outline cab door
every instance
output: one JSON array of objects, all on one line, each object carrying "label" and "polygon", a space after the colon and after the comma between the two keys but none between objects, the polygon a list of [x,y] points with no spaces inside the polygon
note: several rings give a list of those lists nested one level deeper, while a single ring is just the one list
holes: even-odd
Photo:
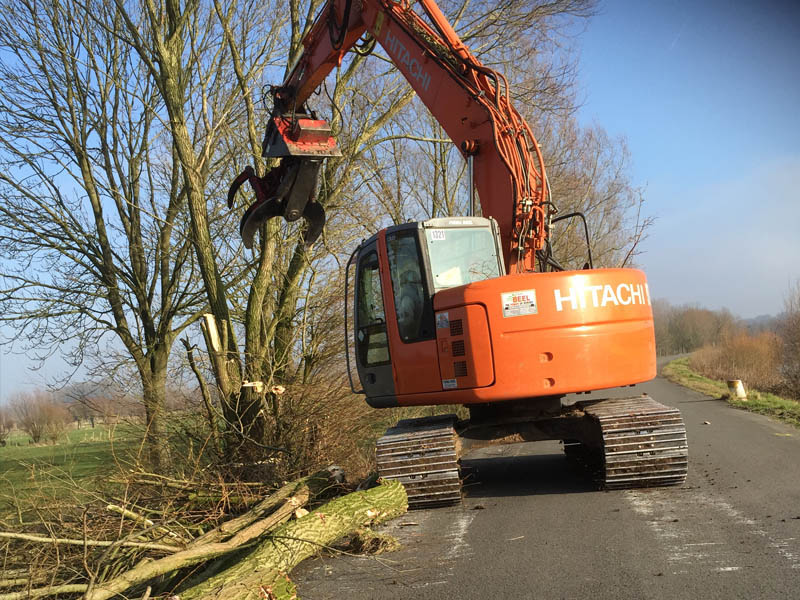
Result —
[{"label": "cab door", "polygon": [[395,392],[384,302],[378,255],[376,241],[360,249],[356,273],[355,326],[356,366],[364,392],[368,398],[387,396],[393,397]]},{"label": "cab door", "polygon": [[406,396],[442,391],[442,384],[440,376],[429,269],[422,251],[421,229],[418,223],[409,223],[387,229],[384,238],[379,237],[379,244],[384,244],[388,271],[384,278],[384,285],[390,285],[390,293],[385,295],[387,310],[389,314],[389,335],[393,366],[396,374],[395,384],[398,401],[402,405]]}]

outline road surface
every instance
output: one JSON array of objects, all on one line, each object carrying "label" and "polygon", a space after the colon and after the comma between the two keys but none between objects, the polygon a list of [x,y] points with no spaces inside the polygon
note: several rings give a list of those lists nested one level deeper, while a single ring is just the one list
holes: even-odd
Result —
[{"label": "road surface", "polygon": [[800,430],[732,407],[659,378],[636,388],[604,393],[604,397],[643,392],[682,411],[689,439],[690,465],[686,484],[679,488],[606,492],[596,491],[584,472],[567,462],[557,442],[540,442],[482,449],[465,456],[463,466],[470,475],[461,507],[411,512],[384,529],[402,542],[400,551],[375,557],[325,556],[306,562],[292,574],[303,600],[476,599],[713,599],[800,598]]}]

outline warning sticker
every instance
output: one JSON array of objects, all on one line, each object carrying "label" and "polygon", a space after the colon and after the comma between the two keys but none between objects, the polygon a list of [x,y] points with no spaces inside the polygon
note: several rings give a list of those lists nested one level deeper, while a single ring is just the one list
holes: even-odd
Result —
[{"label": "warning sticker", "polygon": [[501,299],[504,317],[511,317],[535,314],[539,313],[536,301],[536,294],[535,290],[522,290],[501,294]]},{"label": "warning sticker", "polygon": [[453,389],[457,388],[457,380],[455,379],[446,379],[442,380],[442,385],[443,389]]},{"label": "warning sticker", "polygon": [[444,329],[449,328],[449,312],[441,312],[436,314],[436,329]]}]

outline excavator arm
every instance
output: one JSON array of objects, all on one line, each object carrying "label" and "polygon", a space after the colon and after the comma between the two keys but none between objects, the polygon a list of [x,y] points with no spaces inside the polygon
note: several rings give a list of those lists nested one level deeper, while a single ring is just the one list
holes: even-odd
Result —
[{"label": "excavator arm", "polygon": [[284,82],[271,90],[275,103],[261,150],[264,157],[282,157],[281,166],[259,179],[251,169],[238,177],[230,189],[229,204],[244,181],[251,181],[258,197],[242,218],[241,231],[248,247],[255,232],[266,219],[281,215],[291,221],[302,215],[310,222],[304,238],[309,245],[321,231],[325,213],[313,197],[317,173],[324,158],[339,153],[328,128],[305,107],[305,102],[333,69],[340,65],[346,53],[366,35],[379,43],[467,160],[472,161],[472,184],[479,194],[483,216],[491,216],[498,222],[507,272],[535,271],[535,255],[545,247],[547,192],[545,169],[540,150],[527,122],[511,104],[508,83],[503,75],[483,65],[465,46],[433,0],[418,1],[428,20],[413,11],[408,0],[328,0],[302,42],[303,48]]}]

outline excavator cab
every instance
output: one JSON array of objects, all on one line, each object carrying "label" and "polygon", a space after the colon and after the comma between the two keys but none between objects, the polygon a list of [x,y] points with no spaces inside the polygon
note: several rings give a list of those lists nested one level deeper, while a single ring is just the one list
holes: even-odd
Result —
[{"label": "excavator cab", "polygon": [[[442,389],[437,348],[437,325],[434,307],[434,295],[441,291],[504,275],[505,271],[501,252],[499,231],[495,220],[479,217],[439,218],[399,225],[384,229],[361,244],[354,253],[348,265],[348,283],[350,279],[350,267],[355,266],[353,323],[347,323],[354,333],[355,365],[362,390],[373,405],[391,404],[398,393],[419,393],[434,392]],[[399,361],[413,366],[418,376],[414,381],[394,382],[392,364]]]}]

